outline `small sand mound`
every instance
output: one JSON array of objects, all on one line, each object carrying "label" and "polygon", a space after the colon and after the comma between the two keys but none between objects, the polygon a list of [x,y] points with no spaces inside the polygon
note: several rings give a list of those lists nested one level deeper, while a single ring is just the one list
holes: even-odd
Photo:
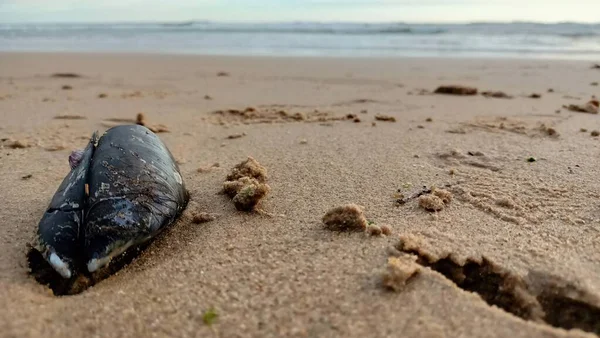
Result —
[{"label": "small sand mound", "polygon": [[452,193],[446,190],[442,189],[436,189],[433,191],[433,195],[437,196],[439,198],[446,204],[450,203],[452,200]]},{"label": "small sand mound", "polygon": [[147,121],[146,117],[144,113],[138,113],[136,116],[136,121],[135,123],[139,125],[144,126],[151,130],[152,132],[157,133],[169,132],[169,129],[165,126],[161,124],[155,125],[150,125]]},{"label": "small sand mound", "polygon": [[599,102],[596,98],[592,98],[589,102],[584,105],[575,104],[571,104],[567,106],[563,106],[566,108],[570,111],[577,112],[593,114],[598,114],[599,112]]},{"label": "small sand mound", "polygon": [[419,198],[419,206],[420,206],[428,211],[439,211],[443,210],[445,206],[442,199],[434,195],[424,195]]},{"label": "small sand mound", "polygon": [[440,211],[444,209],[446,205],[451,202],[452,198],[452,193],[446,190],[442,189],[434,189],[430,195],[424,195],[419,197],[419,206],[423,208],[428,211]]},{"label": "small sand mound", "polygon": [[447,133],[454,134],[467,134],[467,131],[462,127],[456,127],[446,130]]},{"label": "small sand mound", "polygon": [[215,220],[217,218],[216,217],[208,213],[204,212],[200,212],[193,214],[192,221],[192,223],[196,224],[200,224],[210,222]]},{"label": "small sand mound", "polygon": [[243,211],[249,211],[253,210],[260,200],[266,196],[270,191],[270,186],[266,184],[267,174],[266,168],[253,158],[249,156],[247,160],[235,166],[227,177],[223,185],[223,192],[233,199],[236,209]]},{"label": "small sand mound", "polygon": [[287,123],[306,122],[304,123],[324,122],[350,120],[347,116],[334,116],[332,112],[322,112],[317,110],[311,111],[291,111],[293,107],[288,110],[282,109],[281,106],[272,105],[270,106],[262,106],[257,108],[249,107],[242,109],[231,109],[212,111],[210,119],[213,122],[221,125],[234,124],[262,124]]},{"label": "small sand mound", "polygon": [[50,76],[53,78],[81,78],[82,76],[76,73],[55,73]]},{"label": "small sand mound", "polygon": [[486,91],[481,94],[485,97],[492,98],[499,98],[510,99],[513,97],[501,91]]},{"label": "small sand mound", "polygon": [[227,139],[238,139],[243,137],[247,135],[246,134],[245,132],[241,132],[243,133],[239,133],[230,135],[227,136]]},{"label": "small sand mound", "polygon": [[478,89],[473,87],[469,87],[457,85],[450,85],[446,86],[441,86],[437,88],[434,92],[434,93],[439,94],[456,95],[467,96],[473,95],[477,95],[478,91]]},{"label": "small sand mound", "polygon": [[253,210],[256,204],[270,192],[270,187],[266,184],[260,183],[252,178],[251,182],[243,186],[239,191],[233,198],[234,206],[235,204],[236,209],[243,211],[249,211]]},{"label": "small sand mound", "polygon": [[322,220],[327,229],[339,231],[365,231],[367,228],[368,222],[365,218],[363,208],[355,204],[348,204],[348,205],[337,207],[330,210],[323,216]]},{"label": "small sand mound", "polygon": [[144,113],[138,113],[136,116],[136,124],[144,126],[146,125],[146,118]]},{"label": "small sand mound", "polygon": [[85,116],[68,114],[63,114],[65,115],[57,115],[53,118],[55,119],[66,120],[78,120],[87,119]]},{"label": "small sand mound", "polygon": [[382,228],[375,224],[368,224],[366,228],[366,233],[370,235],[371,236],[381,236],[383,233]]},{"label": "small sand mound", "polygon": [[558,137],[560,136],[558,132],[554,128],[550,127],[548,127],[544,124],[541,124],[539,128],[539,129],[543,134],[554,137]]},{"label": "small sand mound", "polygon": [[389,236],[392,234],[392,230],[389,226],[385,225],[380,226],[373,223],[369,223],[371,224],[368,224],[365,230],[366,234],[372,236]]},{"label": "small sand mound", "polygon": [[124,123],[128,124],[133,123],[146,127],[152,131],[152,132],[156,133],[171,132],[165,125],[159,124],[153,125],[149,123],[144,113],[138,113],[135,119],[125,118],[108,118],[103,120],[101,124],[107,127],[113,127]]},{"label": "small sand mound", "polygon": [[225,181],[223,185],[223,192],[231,198],[234,198],[241,189],[246,185],[255,184],[253,183],[258,182],[258,181],[252,178],[246,177],[242,177],[240,178],[235,180],[229,181]]},{"label": "small sand mound", "polygon": [[382,275],[382,283],[384,287],[397,292],[403,291],[409,281],[419,273],[421,269],[420,265],[416,263],[416,257],[406,256],[400,257],[389,257],[386,269]]},{"label": "small sand mound", "polygon": [[248,159],[240,163],[233,168],[231,172],[227,177],[227,181],[234,181],[244,177],[254,178],[261,183],[265,183],[267,179],[267,172],[266,168],[253,158],[249,156]]},{"label": "small sand mound", "polygon": [[496,205],[509,209],[514,209],[516,208],[516,204],[512,198],[508,197],[504,197],[496,200]]},{"label": "small sand mound", "polygon": [[375,116],[375,120],[389,122],[396,122],[396,118],[392,116],[380,114],[378,114]]},{"label": "small sand mound", "polygon": [[21,149],[30,148],[31,146],[30,144],[25,141],[17,140],[15,140],[8,145],[9,148],[14,149]]}]

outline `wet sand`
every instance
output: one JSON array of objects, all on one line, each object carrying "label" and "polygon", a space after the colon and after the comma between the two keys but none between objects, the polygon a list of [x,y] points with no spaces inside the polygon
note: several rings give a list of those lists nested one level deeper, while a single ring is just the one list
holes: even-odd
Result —
[{"label": "wet sand", "polygon": [[[594,337],[600,330],[593,319],[600,311],[600,185],[598,178],[600,140],[589,133],[600,128],[600,115],[568,111],[563,105],[585,105],[599,90],[600,73],[587,62],[519,60],[254,58],[108,54],[0,54],[0,171],[3,206],[0,212],[0,337],[124,336],[315,337]],[[92,132],[135,119],[142,112],[147,123],[169,129],[159,134],[177,159],[192,199],[185,215],[135,260],[113,276],[78,295],[57,297],[29,276],[25,253],[41,216],[69,168],[69,151],[84,147]],[[219,193],[230,169],[250,155],[267,168],[270,192],[260,203],[258,212],[238,212],[229,197]],[[346,204],[362,205],[368,222],[391,227],[391,236],[370,236],[364,233],[331,231],[320,220],[329,209]],[[410,280],[396,291],[388,290],[381,281],[390,256],[411,257]],[[419,207],[419,190],[442,187],[452,193],[452,200],[436,213]],[[455,84],[506,94],[512,98],[432,94],[438,86]],[[193,222],[194,213],[208,213],[213,222]],[[492,300],[490,294],[505,294],[511,302]],[[207,312],[218,315],[211,326],[205,323]],[[585,319],[566,318],[565,309]],[[82,77],[58,76],[54,73],[75,73]]]}]

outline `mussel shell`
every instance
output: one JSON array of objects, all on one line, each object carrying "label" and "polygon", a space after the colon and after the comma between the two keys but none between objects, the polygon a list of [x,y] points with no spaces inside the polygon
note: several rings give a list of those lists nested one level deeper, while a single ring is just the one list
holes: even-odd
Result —
[{"label": "mussel shell", "polygon": [[126,125],[112,128],[101,137],[91,162],[89,178],[89,195],[85,218],[83,254],[87,259],[87,271],[94,272],[108,264],[111,260],[129,249],[147,241],[155,236],[166,226],[174,222],[187,205],[189,195],[184,186],[179,168],[171,153],[158,136],[147,128],[139,125]]},{"label": "mussel shell", "polygon": [[94,144],[97,138],[95,133],[90,142],[84,151],[80,164],[74,168],[70,172],[64,179],[53,197],[51,202],[38,225],[38,242],[36,247],[43,256],[62,277],[69,278],[73,275],[80,257],[80,233],[84,220],[84,213],[86,202],[85,186],[87,182],[90,162],[94,152]]},{"label": "mussel shell", "polygon": [[32,274],[38,282],[49,285],[56,295],[76,294],[114,273],[127,264],[158,234],[177,219],[186,207],[189,199],[189,194],[184,185],[178,165],[164,143],[148,128],[137,125],[111,127],[98,141],[95,133],[78,163],[64,179],[38,226],[38,240],[27,255]]}]

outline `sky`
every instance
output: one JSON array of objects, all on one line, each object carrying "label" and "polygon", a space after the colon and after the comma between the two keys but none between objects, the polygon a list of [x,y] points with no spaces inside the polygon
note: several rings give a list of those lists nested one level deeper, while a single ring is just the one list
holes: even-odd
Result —
[{"label": "sky", "polygon": [[521,21],[554,22],[568,21],[579,22],[600,22],[600,0],[0,0],[0,23],[39,22],[101,22],[176,21],[203,20],[233,22],[333,21],[356,22],[429,22],[433,23],[487,21]]}]

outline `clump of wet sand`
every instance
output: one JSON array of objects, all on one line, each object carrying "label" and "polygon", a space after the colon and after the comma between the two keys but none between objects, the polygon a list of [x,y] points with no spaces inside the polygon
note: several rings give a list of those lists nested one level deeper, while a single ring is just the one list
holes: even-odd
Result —
[{"label": "clump of wet sand", "polygon": [[417,275],[421,270],[421,266],[416,263],[416,257],[407,255],[405,256],[388,258],[388,260],[386,268],[382,275],[382,285],[386,288],[396,292],[401,292],[406,287],[407,283]]},{"label": "clump of wet sand", "polygon": [[151,130],[152,132],[157,133],[169,132],[169,129],[165,126],[161,124],[155,125],[150,125],[147,121],[147,119],[144,113],[139,113],[136,115],[136,119],[135,123],[139,125],[144,126]]},{"label": "clump of wet sand", "polygon": [[79,78],[83,77],[79,74],[75,73],[55,73],[50,76],[53,78]]},{"label": "clump of wet sand", "polygon": [[383,225],[382,227],[381,225],[382,234],[386,236],[390,236],[392,234],[392,230],[391,227],[387,226],[388,225]]},{"label": "clump of wet sand", "polygon": [[396,122],[396,118],[392,116],[380,114],[378,114],[375,116],[375,120],[389,122]]},{"label": "clump of wet sand", "polygon": [[593,114],[598,114],[598,108],[593,105],[589,103],[588,103],[584,105],[571,104],[566,107],[569,111]]},{"label": "clump of wet sand", "polygon": [[270,191],[270,186],[266,183],[267,177],[267,173],[266,168],[253,158],[248,156],[248,159],[235,166],[227,177],[223,185],[223,192],[232,199],[236,208],[241,211],[252,211],[256,206]]},{"label": "clump of wet sand", "polygon": [[486,91],[481,94],[485,97],[492,98],[500,98],[509,99],[513,98],[512,96],[505,93],[506,92],[498,91]]},{"label": "clump of wet sand", "polygon": [[434,189],[431,194],[419,196],[419,206],[428,211],[440,211],[444,209],[446,205],[452,201],[452,193],[446,190],[442,189]]},{"label": "clump of wet sand", "polygon": [[550,136],[559,136],[558,132],[553,128],[549,127],[547,128],[545,128],[545,132]]},{"label": "clump of wet sand", "polygon": [[349,121],[360,122],[360,118],[355,114],[347,114],[343,116],[336,116],[331,112],[320,111],[316,109],[312,111],[289,111],[277,105],[263,106],[257,108],[253,107],[247,107],[243,109],[234,109],[216,110],[211,113],[213,122],[221,125],[234,124],[266,124],[279,123],[302,122],[307,123],[318,122],[322,123],[327,122],[349,120]]},{"label": "clump of wet sand", "polygon": [[354,204],[348,204],[330,209],[322,218],[322,222],[324,223],[326,229],[334,231],[354,231],[361,232],[361,231],[370,236],[388,236],[392,234],[392,229],[386,225],[379,226],[373,222],[367,220],[364,214],[364,207]]},{"label": "clump of wet sand", "polygon": [[452,193],[444,189],[433,189],[435,190],[431,193],[441,199],[446,205],[452,201]]},{"label": "clump of wet sand", "polygon": [[232,168],[231,172],[227,177],[227,181],[233,181],[239,179],[243,177],[247,177],[257,179],[260,183],[265,183],[267,179],[267,169],[263,166],[256,160],[253,157],[249,156],[248,159],[240,163],[233,168]]},{"label": "clump of wet sand", "polygon": [[247,135],[245,132],[241,132],[243,133],[232,134],[227,136],[227,139],[238,139],[243,137]]},{"label": "clump of wet sand", "polygon": [[434,195],[424,195],[419,198],[419,206],[423,208],[428,211],[439,211],[443,210],[445,206],[442,200],[438,197]]},{"label": "clump of wet sand", "polygon": [[139,125],[144,126],[150,130],[155,133],[159,133],[170,132],[167,126],[160,124],[150,124],[144,113],[141,112],[137,114],[135,119],[125,118],[108,118],[103,120],[101,124],[107,127],[113,127],[119,125],[123,123],[134,123]]},{"label": "clump of wet sand", "polygon": [[563,106],[570,111],[577,112],[587,113],[592,114],[597,114],[599,113],[599,109],[600,103],[594,96],[590,101],[583,105],[579,104],[571,104],[567,106]]},{"label": "clump of wet sand", "polygon": [[347,114],[346,117],[346,119],[351,120],[356,123],[360,123],[361,121],[361,119],[355,114]]},{"label": "clump of wet sand", "polygon": [[556,129],[552,127],[549,127],[544,124],[541,124],[539,128],[540,131],[544,134],[548,136],[555,137],[559,137],[560,135]]},{"label": "clump of wet sand", "polygon": [[458,85],[444,85],[446,86],[441,86],[437,88],[434,92],[436,94],[457,95],[462,96],[468,96],[477,95],[478,91],[478,89],[477,88]]},{"label": "clump of wet sand", "polygon": [[365,230],[368,235],[373,236],[389,236],[392,234],[392,230],[389,226],[385,225],[380,226],[373,223],[369,223],[366,228]]},{"label": "clump of wet sand", "polygon": [[14,149],[22,149],[29,148],[32,146],[28,142],[19,140],[17,140],[10,142],[8,145],[9,148]]},{"label": "clump of wet sand", "polygon": [[200,224],[209,222],[213,221],[217,218],[216,217],[208,213],[204,212],[198,212],[193,214],[192,219],[192,223],[196,224]]},{"label": "clump of wet sand", "polygon": [[381,236],[383,233],[382,228],[375,224],[368,224],[365,230],[367,231],[365,232],[371,236]]},{"label": "clump of wet sand", "polygon": [[366,231],[369,224],[364,215],[364,207],[354,204],[349,204],[342,206],[336,207],[330,210],[323,216],[322,221],[328,230],[345,231]]},{"label": "clump of wet sand", "polygon": [[68,114],[65,114],[61,115],[57,115],[53,118],[55,119],[64,120],[78,120],[87,119],[86,117],[81,115]]}]

